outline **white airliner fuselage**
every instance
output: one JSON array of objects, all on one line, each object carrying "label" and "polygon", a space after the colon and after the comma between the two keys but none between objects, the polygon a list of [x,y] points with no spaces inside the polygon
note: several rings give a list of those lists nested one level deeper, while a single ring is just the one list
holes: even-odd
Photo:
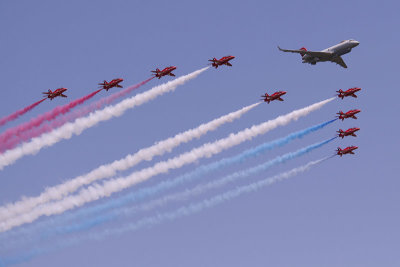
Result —
[{"label": "white airliner fuselage", "polygon": [[348,53],[355,47],[359,45],[359,42],[355,40],[345,40],[335,45],[321,51],[308,51],[304,47],[298,50],[294,50],[282,49],[278,46],[279,50],[286,52],[299,53],[302,57],[302,63],[308,63],[314,65],[318,62],[322,62],[329,61],[336,63],[345,68],[347,68],[347,66],[341,57],[343,55]]}]

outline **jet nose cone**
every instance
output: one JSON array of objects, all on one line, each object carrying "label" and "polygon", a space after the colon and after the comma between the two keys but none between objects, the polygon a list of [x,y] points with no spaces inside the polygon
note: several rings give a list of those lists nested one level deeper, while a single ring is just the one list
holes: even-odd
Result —
[{"label": "jet nose cone", "polygon": [[355,41],[353,41],[354,46],[358,46],[360,43],[361,42]]}]

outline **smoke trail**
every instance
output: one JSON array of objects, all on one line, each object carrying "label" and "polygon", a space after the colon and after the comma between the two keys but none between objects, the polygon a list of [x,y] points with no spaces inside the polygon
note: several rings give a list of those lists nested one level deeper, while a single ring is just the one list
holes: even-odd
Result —
[{"label": "smoke trail", "polygon": [[131,215],[141,211],[146,211],[155,208],[155,207],[164,205],[171,201],[176,201],[185,200],[191,197],[202,193],[208,190],[217,188],[225,185],[225,184],[234,182],[239,179],[246,178],[250,176],[266,170],[278,164],[281,164],[304,155],[333,141],[336,137],[307,146],[294,152],[290,152],[254,167],[246,169],[247,170],[238,171],[232,174],[205,184],[200,184],[192,189],[168,195],[158,199],[156,199],[144,204],[130,208],[125,208],[117,210],[114,209],[107,214],[101,214],[98,216],[84,220],[80,220],[79,222],[60,227],[50,227],[45,236],[47,237],[56,234],[65,234],[89,229],[93,227],[115,219],[120,219],[121,215]]},{"label": "smoke trail", "polygon": [[54,109],[36,117],[27,122],[17,126],[9,129],[0,135],[0,144],[3,146],[6,141],[12,137],[16,136],[20,133],[28,130],[34,127],[40,126],[43,122],[52,120],[58,116],[66,113],[76,106],[82,104],[94,96],[102,90],[102,89],[93,92],[85,96],[75,100],[63,106],[59,106],[54,108]]},{"label": "smoke trail", "polygon": [[172,169],[176,169],[205,157],[209,157],[229,148],[267,132],[279,126],[282,126],[309,114],[309,113],[318,109],[336,98],[330,98],[301,109],[293,111],[285,115],[280,116],[275,119],[256,125],[241,131],[235,134],[231,134],[227,137],[214,142],[205,144],[188,152],[182,154],[166,161],[160,162],[151,167],[135,172],[128,176],[114,179],[105,182],[101,185],[97,184],[89,187],[80,191],[77,195],[69,196],[57,202],[48,203],[20,216],[14,217],[6,221],[0,222],[0,232],[6,231],[16,226],[26,223],[32,222],[43,215],[48,216],[61,213],[67,210],[82,206],[86,203],[94,201],[109,196],[113,193],[119,192],[136,184],[144,181],[156,175],[167,172]]},{"label": "smoke trail", "polygon": [[74,135],[79,135],[83,131],[96,125],[101,122],[112,118],[121,116],[127,110],[143,104],[165,93],[170,92],[175,90],[177,86],[181,85],[190,80],[196,77],[201,73],[208,69],[209,67],[204,68],[155,87],[145,92],[124,100],[114,106],[110,106],[92,113],[86,117],[76,119],[74,122],[64,124],[63,126],[39,137],[33,138],[29,143],[25,143],[18,147],[7,151],[4,154],[0,155],[0,170],[13,163],[20,158],[26,155],[35,154],[39,152],[43,147],[51,146],[64,139],[69,139]]},{"label": "smoke trail", "polygon": [[312,161],[304,165],[266,179],[261,180],[244,186],[240,186],[234,189],[196,203],[176,209],[175,211],[171,212],[162,213],[155,216],[144,218],[135,223],[130,224],[120,227],[111,229],[107,229],[100,233],[94,233],[89,235],[89,238],[97,239],[101,239],[114,234],[121,234],[125,232],[137,230],[144,226],[156,225],[161,223],[166,220],[171,221],[181,217],[190,215],[201,211],[207,208],[210,208],[228,201],[247,193],[255,192],[265,187],[286,179],[308,170],[315,165],[318,164],[327,159],[326,157],[315,161]]},{"label": "smoke trail", "polygon": [[129,155],[120,160],[117,160],[110,164],[106,164],[99,167],[84,175],[79,176],[64,183],[53,187],[48,188],[40,195],[36,197],[25,198],[18,202],[6,205],[5,207],[0,207],[0,220],[4,220],[14,216],[31,210],[38,205],[54,200],[59,199],[79,189],[81,186],[89,184],[97,180],[107,178],[117,174],[118,171],[122,171],[132,167],[144,160],[149,161],[155,156],[163,154],[170,151],[181,144],[188,142],[195,138],[199,138],[205,134],[216,129],[226,123],[231,122],[240,117],[260,104],[256,103],[236,111],[220,117],[197,127],[178,134],[174,136],[156,143],[155,145],[140,150],[134,154]]},{"label": "smoke trail", "polygon": [[31,110],[45,100],[47,99],[45,98],[32,104],[11,114],[7,116],[0,119],[0,126],[2,126],[8,122],[9,122],[16,119],[20,116],[26,113]]},{"label": "smoke trail", "polygon": [[154,216],[144,218],[134,223],[127,224],[121,227],[109,229],[106,229],[101,232],[90,233],[86,235],[81,235],[78,237],[67,239],[63,239],[56,244],[52,244],[51,246],[39,248],[37,247],[20,255],[11,258],[3,259],[4,266],[11,265],[27,261],[37,256],[57,250],[61,248],[71,246],[87,239],[91,239],[98,240],[103,239],[111,235],[122,234],[128,232],[139,230],[143,227],[147,227],[157,225],[162,223],[165,221],[172,221],[182,217],[191,215],[233,199],[245,194],[257,191],[265,187],[290,178],[296,175],[307,171],[314,166],[329,158],[329,157],[310,162],[304,165],[290,170],[266,179],[233,189],[196,203],[181,207],[173,211],[158,214]]},{"label": "smoke trail", "polygon": [[277,147],[283,146],[296,139],[304,137],[306,135],[321,129],[337,120],[335,119],[299,131],[288,135],[285,137],[264,143],[256,147],[244,151],[236,156],[224,158],[212,163],[201,166],[190,172],[170,180],[163,181],[156,185],[149,187],[140,189],[136,191],[120,197],[116,199],[112,199],[104,203],[93,206],[80,211],[75,212],[75,214],[69,214],[63,217],[69,217],[64,220],[71,220],[80,217],[117,208],[129,203],[160,193],[184,183],[184,182],[193,181],[209,173],[231,165],[243,162],[249,159],[260,155]]},{"label": "smoke trail", "polygon": [[[124,209],[121,211],[114,211],[113,213],[117,216],[122,214],[127,215],[134,213],[138,210],[149,210],[159,206],[165,205],[170,201],[177,201],[184,200],[188,198],[202,193],[209,190],[223,186],[228,183],[232,183],[239,179],[249,177],[250,175],[254,175],[262,171],[265,171],[270,168],[278,164],[284,163],[288,161],[299,157],[325,145],[337,138],[335,137],[328,140],[305,147],[294,152],[287,153],[257,166],[233,173],[217,180],[213,180],[205,184],[200,184],[190,190],[186,190],[182,192],[177,193],[168,195],[158,199],[145,203],[138,207],[128,208]],[[99,222],[93,220],[89,223],[94,224],[99,224]],[[80,225],[87,226],[82,224]]]},{"label": "smoke trail", "polygon": [[[0,151],[13,148],[17,145],[22,142],[41,135],[61,126],[68,122],[84,116],[95,110],[99,109],[130,93],[134,90],[144,85],[155,77],[151,77],[151,78],[117,92],[109,96],[101,98],[101,99],[87,106],[82,107],[78,110],[71,113],[64,111],[62,107],[55,108],[53,111],[63,111],[55,115],[50,112],[44,114],[42,118],[38,118],[29,125],[28,124],[17,126],[21,128],[15,130],[16,135],[11,132],[7,134],[5,133],[0,136],[0,143],[5,143],[0,146]],[[41,125],[44,120],[51,121],[49,124]],[[95,95],[97,93],[103,89],[94,92]],[[88,95],[88,98],[95,96],[93,95]],[[57,116],[61,114],[62,112],[63,116]],[[3,135],[4,137],[4,141],[2,141]]]},{"label": "smoke trail", "polygon": [[116,100],[125,96],[141,86],[144,85],[153,79],[155,78],[153,77],[150,78],[137,84],[126,88],[126,89],[116,92],[113,94],[107,97],[103,98],[89,106],[90,112],[96,109],[98,109],[106,105],[110,104]]},{"label": "smoke trail", "polygon": [[[297,138],[301,138],[326,126],[337,120],[335,119],[289,134],[285,137],[270,141],[253,148],[246,150],[235,156],[221,159],[215,162],[201,166],[190,172],[170,180],[164,181],[154,186],[142,188],[138,190],[100,204],[77,211],[73,213],[65,214],[60,217],[56,217],[49,220],[43,221],[37,224],[28,226],[18,230],[4,233],[2,237],[12,239],[7,241],[8,246],[12,243],[19,243],[13,236],[17,235],[24,236],[24,241],[33,234],[43,231],[40,229],[53,229],[58,224],[64,224],[68,221],[78,218],[82,221],[82,217],[90,216],[96,213],[103,213],[109,210],[114,210],[120,207],[143,199],[149,196],[153,196],[184,183],[185,182],[194,181],[209,173],[231,165],[236,164],[260,155],[277,147],[283,146]],[[97,221],[89,222],[84,227],[90,228],[98,223],[105,222],[114,218],[107,216],[99,216]],[[71,229],[82,229],[77,226]]]}]

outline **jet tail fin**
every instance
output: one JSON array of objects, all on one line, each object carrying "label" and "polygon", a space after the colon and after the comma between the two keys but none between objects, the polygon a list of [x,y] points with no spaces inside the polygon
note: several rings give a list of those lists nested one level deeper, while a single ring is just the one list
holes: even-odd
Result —
[{"label": "jet tail fin", "polygon": [[[298,50],[306,51],[308,50],[304,47],[302,47]],[[301,57],[303,58],[305,54],[306,53],[300,53]]]}]

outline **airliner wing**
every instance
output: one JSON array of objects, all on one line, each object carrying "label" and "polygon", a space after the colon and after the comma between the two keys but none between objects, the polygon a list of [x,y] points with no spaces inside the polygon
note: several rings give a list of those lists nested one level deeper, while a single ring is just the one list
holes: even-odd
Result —
[{"label": "airliner wing", "polygon": [[278,48],[280,51],[287,52],[303,54],[312,55],[310,56],[321,58],[328,58],[332,56],[332,53],[328,52],[315,51],[297,50],[295,50],[283,49],[278,46]]},{"label": "airliner wing", "polygon": [[339,56],[340,57],[336,57],[332,59],[331,60],[331,61],[343,67],[343,68],[347,68],[347,66],[341,57]]}]

